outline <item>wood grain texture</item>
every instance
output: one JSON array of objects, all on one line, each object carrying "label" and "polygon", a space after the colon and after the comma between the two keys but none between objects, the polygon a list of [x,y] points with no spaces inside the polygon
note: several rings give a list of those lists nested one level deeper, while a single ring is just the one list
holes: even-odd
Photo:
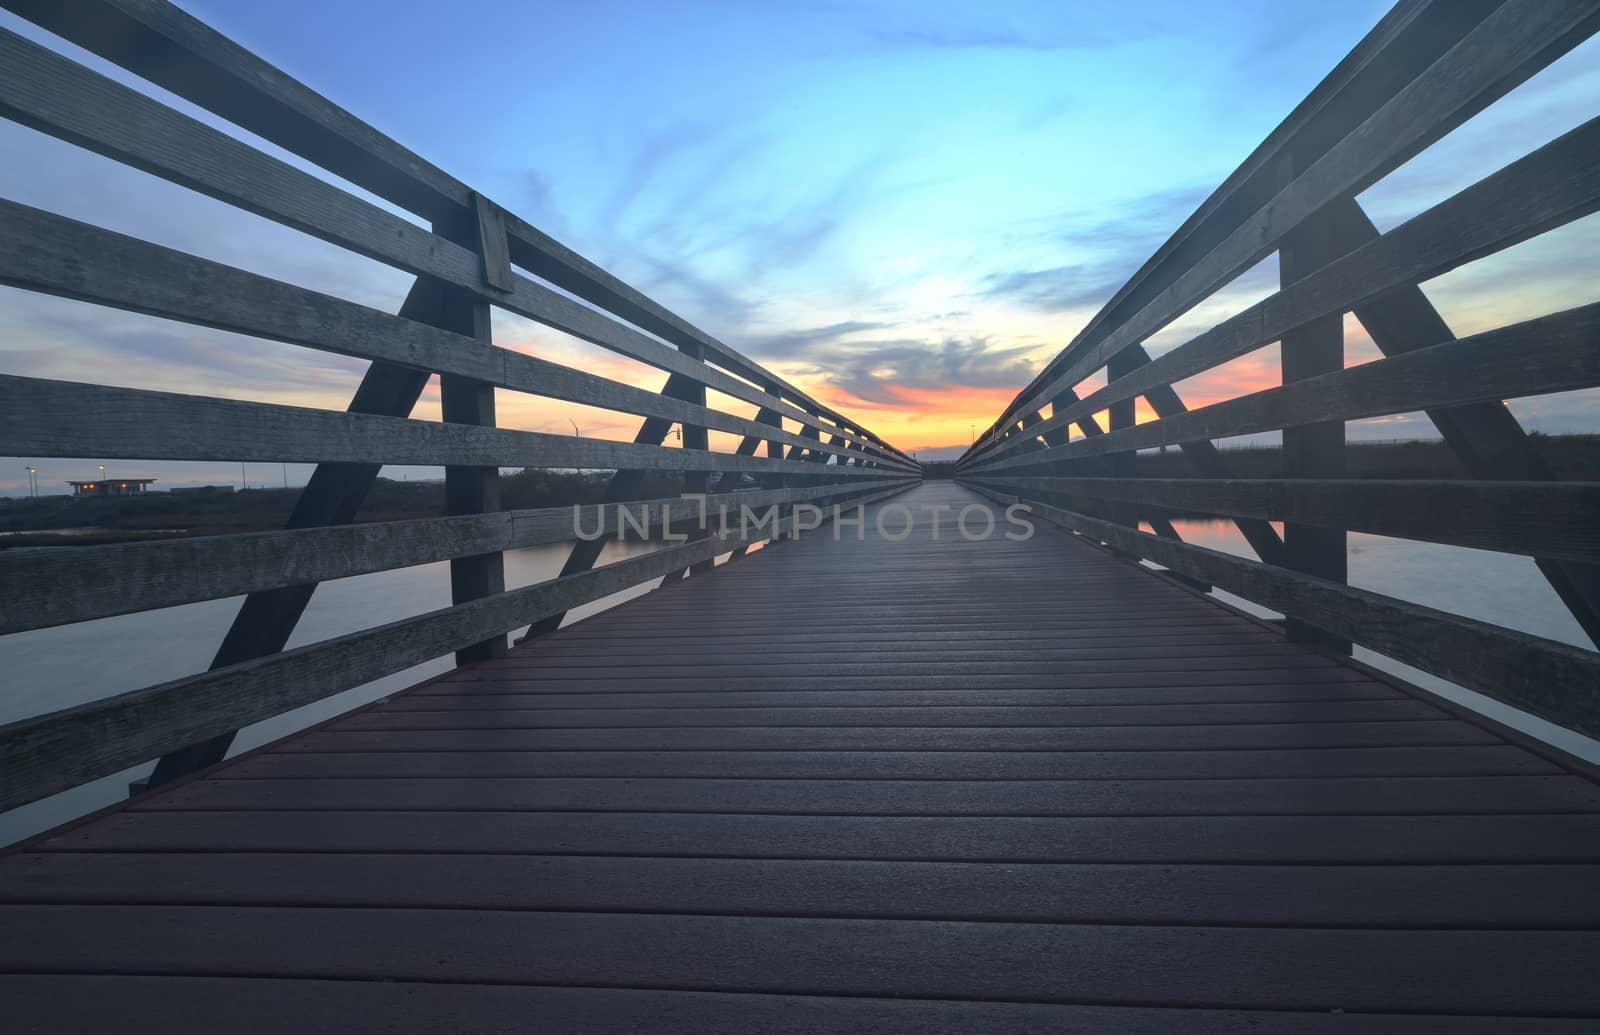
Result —
[{"label": "wood grain texture", "polygon": [[1032,508],[1042,518],[1113,544],[1125,551],[1191,575],[1277,611],[1305,618],[1310,624],[1589,736],[1600,733],[1600,653],[1564,644],[1274,566],[1255,563],[1192,544],[1175,543],[1122,526],[1046,504],[1034,503]]},{"label": "wood grain texture", "polygon": [[1593,304],[1244,395],[1152,422],[1020,456],[972,465],[963,472],[972,477],[1062,460],[1105,455],[1190,441],[1238,436],[1333,420],[1348,420],[1579,389],[1600,384],[1600,359],[1591,345],[1600,333],[1600,304]]},{"label": "wood grain texture", "polygon": [[[1001,414],[996,426],[1031,399],[1090,343],[1126,319],[1226,238],[1244,218],[1260,209],[1283,189],[1278,164],[1289,149],[1323,154],[1496,10],[1498,0],[1451,3],[1414,0],[1396,4],[1207,198],[1103,306],[1060,354],[1051,360]],[[977,440],[980,448],[990,443],[994,425]]]},{"label": "wood grain texture", "polygon": [[[509,593],[481,583],[452,608],[0,729],[1,807],[201,739],[660,576],[666,588],[58,831],[0,860],[0,993],[18,1030],[226,1028],[230,1030],[915,1031],[1469,1032],[1589,1030],[1600,1013],[1589,962],[1600,949],[1600,788],[1587,770],[1401,683],[1382,680],[1083,541],[1087,535],[1277,607],[1587,731],[1600,729],[1596,656],[1179,542],[1160,509],[1184,494],[1231,508],[1265,561],[1284,560],[1269,519],[1322,528],[1394,502],[1446,506],[1473,484],[1340,491],[1330,469],[1292,500],[1226,478],[1210,438],[1413,408],[1463,416],[1511,395],[1595,384],[1596,306],[1475,338],[1397,344],[1387,293],[1594,209],[1593,123],[1307,279],[1292,269],[1307,218],[1347,199],[1575,45],[1600,22],[1597,0],[1403,0],[1010,405],[962,466],[982,483],[922,483],[913,460],[163,0],[0,1],[41,25],[459,235],[435,236],[10,34],[0,34],[0,114],[459,291],[480,330],[490,301],[671,374],[660,395],[526,358],[15,205],[0,212],[0,281],[358,356],[408,379],[435,369],[446,376],[446,425],[15,378],[0,379],[0,434],[34,455],[330,460],[329,471],[397,461],[451,466],[453,509],[493,511],[491,471],[503,464],[618,469],[608,492],[627,498],[640,470],[757,471],[764,487],[736,499],[783,507],[847,496],[869,504],[858,527],[773,543],[761,532],[700,539],[590,571],[580,547],[562,577]],[[136,582],[136,604],[277,591],[420,559],[472,558],[567,531],[568,512],[535,511],[242,536],[0,560],[0,575],[87,581],[98,558]],[[1170,387],[1174,372],[1330,318],[1356,296],[1389,359],[1189,413]],[[1513,515],[1496,525],[1479,509],[1440,521],[1464,545],[1552,540],[1560,566],[1591,561],[1583,489],[1540,483],[1516,509],[1508,485],[1481,488]],[[1151,362],[1138,343],[1284,241],[1293,283],[1246,318]],[[494,429],[493,385],[642,415],[639,440],[619,444]],[[1060,478],[1175,440],[1207,478],[1195,483],[1064,485]],[[128,609],[96,587],[75,584],[0,631]],[[1011,493],[1055,491],[1038,513],[1063,523],[1008,536]],[[760,407],[753,421],[704,407],[707,388]],[[1079,401],[1071,386],[1109,362],[1113,386]],[[1101,519],[1147,508],[1158,537]],[[707,428],[742,436],[736,453],[710,452]],[[1143,393],[1161,420],[1138,426],[1130,403]],[[737,566],[708,573],[712,557],[755,547]],[[674,423],[687,449],[661,448]]]},{"label": "wood grain texture", "polygon": [[[749,529],[666,548],[579,574],[535,584],[357,632],[0,727],[0,771],[5,777],[0,807],[14,807],[183,746],[202,741],[492,637],[725,552],[742,543],[775,535],[792,526],[786,521],[771,532]],[[898,487],[880,491],[887,496],[903,490]]]},{"label": "wood grain texture", "polygon": [[15,882],[0,888],[0,903],[373,907],[609,912],[1117,924],[1217,923],[1376,928],[1433,927],[1479,929],[1535,924],[1542,928],[1584,930],[1600,924],[1600,866],[1572,864],[1456,866],[1194,866],[966,863],[811,860],[715,860],[585,856],[539,857],[283,853],[234,855],[225,869],[207,854],[35,853],[11,861]]},{"label": "wood grain texture", "polygon": [[1600,563],[1600,484],[1589,482],[1477,481],[1355,479],[1189,479],[1008,476],[1002,484],[1027,493],[1050,492],[1088,499],[1124,500],[1181,511],[1328,525],[1380,535],[1594,564]]},{"label": "wood grain texture", "polygon": [[[276,977],[318,974],[350,980],[419,980],[885,996],[1138,1005],[1164,993],[1167,1006],[1371,1010],[1593,1016],[1600,1008],[1588,965],[1600,936],[1588,931],[1474,931],[1076,925],[469,910],[440,910],[420,919],[414,909],[382,909],[31,905],[0,907],[0,919],[12,936],[0,945],[0,971],[24,966],[49,972],[130,973],[168,975]],[[103,937],[76,937],[91,922]],[[560,952],[530,950],[536,946],[561,946]],[[1504,959],[1519,961],[1509,974]]]},{"label": "wood grain texture", "polygon": [[[1039,429],[1049,432],[1146,390],[1184,380],[1273,341],[1314,318],[1346,312],[1389,289],[1426,280],[1595,211],[1600,199],[1600,120],[1592,120],[1332,262],[1327,267],[1293,279],[1275,293],[1073,404],[1056,409]],[[963,466],[1004,456],[1012,447],[998,444],[988,449],[974,449]]]},{"label": "wood grain texture", "polygon": [[146,1019],[152,1029],[179,1030],[199,1012],[227,1030],[247,1035],[322,1028],[351,1033],[544,1030],[609,1035],[633,1035],[645,1031],[674,1035],[747,1035],[751,1032],[787,1032],[796,1035],[851,1035],[864,1031],[893,1035],[926,1035],[929,1031],[980,1032],[990,1035],[1103,1035],[1107,1031],[1149,1033],[1180,1031],[1197,1035],[1228,1035],[1246,1029],[1266,1035],[1342,1035],[1353,1030],[1400,1035],[1577,1035],[1588,1030],[1589,1021],[1572,1019],[1062,1005],[930,999],[805,996],[636,989],[248,978],[42,975],[0,978],[0,988],[20,1029],[93,1035],[124,1024],[130,1014]]},{"label": "wood grain texture", "polygon": [[1147,338],[1272,251],[1286,234],[1327,204],[1360,191],[1462,123],[1591,34],[1600,12],[1589,0],[1547,4],[1538,0],[1509,0],[1481,21],[1436,61],[1385,99],[1379,108],[1309,164],[1256,211],[1239,221],[1221,242],[1191,264],[1120,325],[1068,349],[1071,358],[1061,362],[1062,374],[1028,395],[1048,399],[1061,388],[1074,386],[1125,348]]},{"label": "wood grain texture", "polygon": [[[1600,787],[1426,697],[1380,682],[1045,524],[1024,540],[960,536],[962,507],[999,507],[948,481],[893,498],[923,519],[899,539],[899,521],[766,548],[38,840],[0,862],[0,922],[19,935],[0,953],[0,985],[23,1011],[41,1009],[39,996],[91,986],[131,1010],[153,988],[203,1009],[215,981],[380,991],[344,1002],[246,1000],[281,1023],[361,1009],[404,1031],[452,1010],[456,1025],[517,993],[560,1028],[600,1032],[630,1023],[650,1030],[1305,1030],[1335,1015],[1362,1030],[1524,1030],[1526,1017],[1600,1014],[1582,960],[1600,923]],[[540,999],[554,985],[594,990],[579,1016]],[[658,1018],[629,1011],[637,996],[691,996]],[[457,989],[461,998],[394,1014],[418,989]],[[774,993],[801,995],[795,1018],[754,1009]]]},{"label": "wood grain texture", "polygon": [[[9,9],[431,221],[474,215],[475,191],[164,0],[81,0],[67,13],[52,5],[13,0]],[[388,262],[468,288],[482,289],[483,268],[476,254],[418,233],[410,224],[36,47],[14,39],[10,46],[21,74],[13,117],[154,173]],[[510,213],[504,214],[511,260],[580,297],[678,345],[703,343],[736,378],[705,370],[738,394],[772,375]],[[498,304],[578,334],[598,334],[625,352],[644,352],[671,366],[674,351],[523,276],[511,274],[507,291],[489,290]],[[906,461],[905,455],[783,381],[782,393],[802,406],[773,401],[796,415],[817,407],[837,426],[858,435],[867,448]],[[408,262],[436,267],[443,258],[460,277],[445,276],[440,268],[412,269]]]},{"label": "wood grain texture", "polygon": [[[20,455],[160,459],[224,459],[236,461],[313,462],[485,466],[506,466],[816,473],[817,467],[800,462],[497,428],[490,428],[21,377],[0,374],[0,433]],[[886,473],[832,465],[829,473],[841,478],[881,477]]]},{"label": "wood grain texture", "polygon": [[[588,505],[505,511],[487,514],[295,529],[72,548],[0,551],[0,577],[9,589],[0,603],[0,634],[10,633],[288,586],[302,585],[464,556],[569,541],[576,528],[609,541],[622,531],[616,506]],[[851,496],[892,487],[891,479],[831,483],[802,489],[746,491],[706,495],[704,504],[714,516],[722,506],[760,508],[785,503],[825,500],[848,507]],[[700,498],[679,498],[629,501],[631,519],[652,532],[682,532],[703,507]]]},{"label": "wood grain texture", "polygon": [[[291,285],[10,202],[0,202],[0,282],[35,290],[425,371],[463,376],[528,393],[741,434],[756,432],[754,421],[478,341],[472,337]],[[696,359],[665,349],[663,362],[688,378],[696,372]],[[455,268],[449,280],[424,272],[448,287],[461,288],[467,274]],[[473,262],[473,255],[441,238],[439,248],[458,248],[462,264]],[[784,442],[806,443],[800,436],[779,431]],[[753,390],[746,393],[756,400],[770,398]],[[891,466],[908,466],[892,459]]]}]

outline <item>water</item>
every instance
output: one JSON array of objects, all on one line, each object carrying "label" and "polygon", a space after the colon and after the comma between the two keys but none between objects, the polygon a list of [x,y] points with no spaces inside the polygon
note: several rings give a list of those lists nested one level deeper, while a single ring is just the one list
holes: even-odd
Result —
[{"label": "water", "polygon": [[[1397,539],[1352,532],[1348,537],[1349,584],[1445,611],[1588,649],[1594,646],[1529,557]],[[1358,646],[1354,657],[1587,760],[1600,763],[1600,742],[1523,713],[1482,695]],[[1216,520],[1174,521],[1181,538],[1198,545],[1252,559],[1256,556],[1231,522]],[[1215,595],[1251,614],[1276,618],[1279,614],[1219,590]]]},{"label": "water", "polygon": [[[241,598],[234,597],[0,637],[0,671],[5,673],[5,691],[0,694],[0,723],[6,723],[204,671],[237,612]],[[288,646],[295,647],[435,610],[451,604],[447,561],[332,581],[318,587]],[[444,656],[248,727],[236,739],[232,753],[249,749],[407,687],[450,668],[454,660]],[[129,781],[147,776],[154,763],[148,763],[0,815],[0,846],[124,799]],[[506,587],[517,588],[557,576],[569,550],[569,544],[556,544],[506,552]],[[660,582],[653,580],[573,610],[566,621],[576,621],[649,591]],[[597,563],[605,564],[656,549],[656,544],[609,542]]]}]

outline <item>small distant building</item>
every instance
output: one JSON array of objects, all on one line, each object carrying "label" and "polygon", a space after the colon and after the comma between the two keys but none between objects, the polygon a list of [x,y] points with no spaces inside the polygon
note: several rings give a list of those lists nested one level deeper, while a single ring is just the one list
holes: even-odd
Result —
[{"label": "small distant building", "polygon": [[144,495],[148,490],[148,486],[154,483],[157,479],[130,479],[117,478],[92,481],[70,481],[66,483],[73,487],[73,495],[77,497],[106,496],[121,496]]}]

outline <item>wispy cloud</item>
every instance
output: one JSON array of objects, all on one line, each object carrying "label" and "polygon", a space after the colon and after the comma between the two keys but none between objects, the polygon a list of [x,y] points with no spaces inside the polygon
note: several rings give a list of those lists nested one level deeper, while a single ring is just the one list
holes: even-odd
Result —
[{"label": "wispy cloud", "polygon": [[1041,312],[1058,312],[1103,304],[1180,225],[1207,195],[1207,189],[1194,185],[1161,191],[1088,209],[1074,209],[1034,222],[1022,235],[1053,254],[1075,257],[1071,261],[1053,265],[990,273],[981,282],[978,297],[1007,301]]},{"label": "wispy cloud", "polygon": [[982,338],[930,342],[912,339],[904,340],[837,342],[813,349],[809,358],[816,366],[815,377],[860,399],[890,404],[908,399],[902,390],[971,387],[1013,389],[1030,378],[1037,367],[1036,346],[1002,346]]}]

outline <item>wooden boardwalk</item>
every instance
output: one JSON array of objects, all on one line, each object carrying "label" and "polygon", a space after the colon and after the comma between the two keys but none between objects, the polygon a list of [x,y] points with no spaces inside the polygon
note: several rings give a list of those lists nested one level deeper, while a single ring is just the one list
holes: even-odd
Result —
[{"label": "wooden boardwalk", "polygon": [[[818,532],[661,591],[61,830],[0,861],[0,998],[9,1031],[161,1030],[930,1031],[1591,1031],[1600,1010],[1600,787],[1432,701],[1391,686],[1049,526],[1014,542],[998,509],[953,483],[927,483],[896,499],[919,517],[908,539],[886,542],[869,514],[864,541]],[[955,510],[977,502],[999,519],[995,537],[974,543],[958,535]],[[936,528],[923,507],[947,504]]]}]

